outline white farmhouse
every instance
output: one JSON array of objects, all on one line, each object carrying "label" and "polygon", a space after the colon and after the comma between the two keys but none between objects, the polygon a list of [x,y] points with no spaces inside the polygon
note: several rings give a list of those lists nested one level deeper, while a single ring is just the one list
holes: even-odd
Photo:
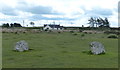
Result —
[{"label": "white farmhouse", "polygon": [[43,30],[63,30],[63,26],[52,24],[45,24],[43,28]]}]

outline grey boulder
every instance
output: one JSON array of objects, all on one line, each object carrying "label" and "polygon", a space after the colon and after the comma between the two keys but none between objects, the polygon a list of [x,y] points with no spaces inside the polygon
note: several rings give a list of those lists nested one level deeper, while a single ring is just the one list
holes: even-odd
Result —
[{"label": "grey boulder", "polygon": [[29,47],[27,42],[23,40],[18,42],[15,44],[14,50],[21,52],[29,50]]},{"label": "grey boulder", "polygon": [[105,53],[105,50],[103,44],[102,44],[99,42],[91,42],[90,45],[90,49],[91,53],[96,55],[100,54]]}]

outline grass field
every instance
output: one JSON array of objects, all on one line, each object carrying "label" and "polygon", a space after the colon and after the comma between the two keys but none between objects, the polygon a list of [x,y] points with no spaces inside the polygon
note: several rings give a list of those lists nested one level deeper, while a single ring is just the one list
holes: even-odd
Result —
[{"label": "grass field", "polygon": [[[118,39],[111,39],[107,38],[107,35],[103,34],[85,34],[85,35],[82,39],[81,37],[81,33],[77,34],[79,35],[74,35],[68,32],[60,33],[48,33],[43,32],[39,33],[23,33],[19,34],[9,33],[3,33],[3,54],[3,68],[118,68]],[[102,55],[92,55],[85,53],[82,52],[84,51],[88,51],[89,49],[89,43],[93,41],[97,41],[100,42],[104,44],[106,50],[106,54]],[[12,51],[15,43],[20,40],[24,40],[28,42],[30,48],[32,49],[34,49],[27,52],[16,52]]]},{"label": "grass field", "polygon": [[2,33],[0,31],[0,69],[2,69]]}]

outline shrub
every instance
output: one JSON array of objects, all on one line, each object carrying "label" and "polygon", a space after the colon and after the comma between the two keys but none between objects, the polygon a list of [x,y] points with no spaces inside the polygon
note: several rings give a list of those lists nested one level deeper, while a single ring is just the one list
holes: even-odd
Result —
[{"label": "shrub", "polygon": [[79,32],[84,32],[81,30],[79,30]]},{"label": "shrub", "polygon": [[73,35],[79,35],[77,33],[73,33]]},{"label": "shrub", "polygon": [[2,31],[2,33],[7,33],[4,31]]},{"label": "shrub", "polygon": [[119,31],[106,31],[103,33],[108,34],[115,34],[119,35],[120,33]]},{"label": "shrub", "polygon": [[84,32],[82,35],[81,33],[81,37],[84,37],[85,36]]},{"label": "shrub", "polygon": [[87,34],[89,33],[85,32],[83,33]]},{"label": "shrub", "polygon": [[15,32],[15,34],[18,34],[18,32]]},{"label": "shrub", "polygon": [[74,31],[70,31],[70,33],[74,33]]},{"label": "shrub", "polygon": [[59,30],[58,33],[61,33]]},{"label": "shrub", "polygon": [[22,33],[27,33],[25,31]]},{"label": "shrub", "polygon": [[92,34],[92,32],[89,32],[89,34]]},{"label": "shrub", "polygon": [[48,31],[46,28],[44,31]]},{"label": "shrub", "polygon": [[115,34],[110,34],[110,36],[109,34],[107,38],[117,38],[119,37]]}]

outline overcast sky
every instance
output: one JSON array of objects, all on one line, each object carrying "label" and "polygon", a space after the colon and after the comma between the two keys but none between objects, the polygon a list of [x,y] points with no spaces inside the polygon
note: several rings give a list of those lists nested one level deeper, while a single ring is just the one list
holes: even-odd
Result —
[{"label": "overcast sky", "polygon": [[24,21],[24,26],[29,25],[27,26],[32,26],[29,24],[32,20],[35,24],[35,26],[43,26],[43,24],[53,24],[54,21],[55,23],[58,24],[65,26],[80,26],[85,25],[83,26],[88,26],[88,19],[91,17],[100,17],[104,18],[107,17],[110,22],[110,26],[113,27],[117,27],[118,25],[118,1],[120,0],[0,0],[0,24],[5,23],[15,23],[13,22],[21,23],[22,26],[23,24],[23,19]]}]

